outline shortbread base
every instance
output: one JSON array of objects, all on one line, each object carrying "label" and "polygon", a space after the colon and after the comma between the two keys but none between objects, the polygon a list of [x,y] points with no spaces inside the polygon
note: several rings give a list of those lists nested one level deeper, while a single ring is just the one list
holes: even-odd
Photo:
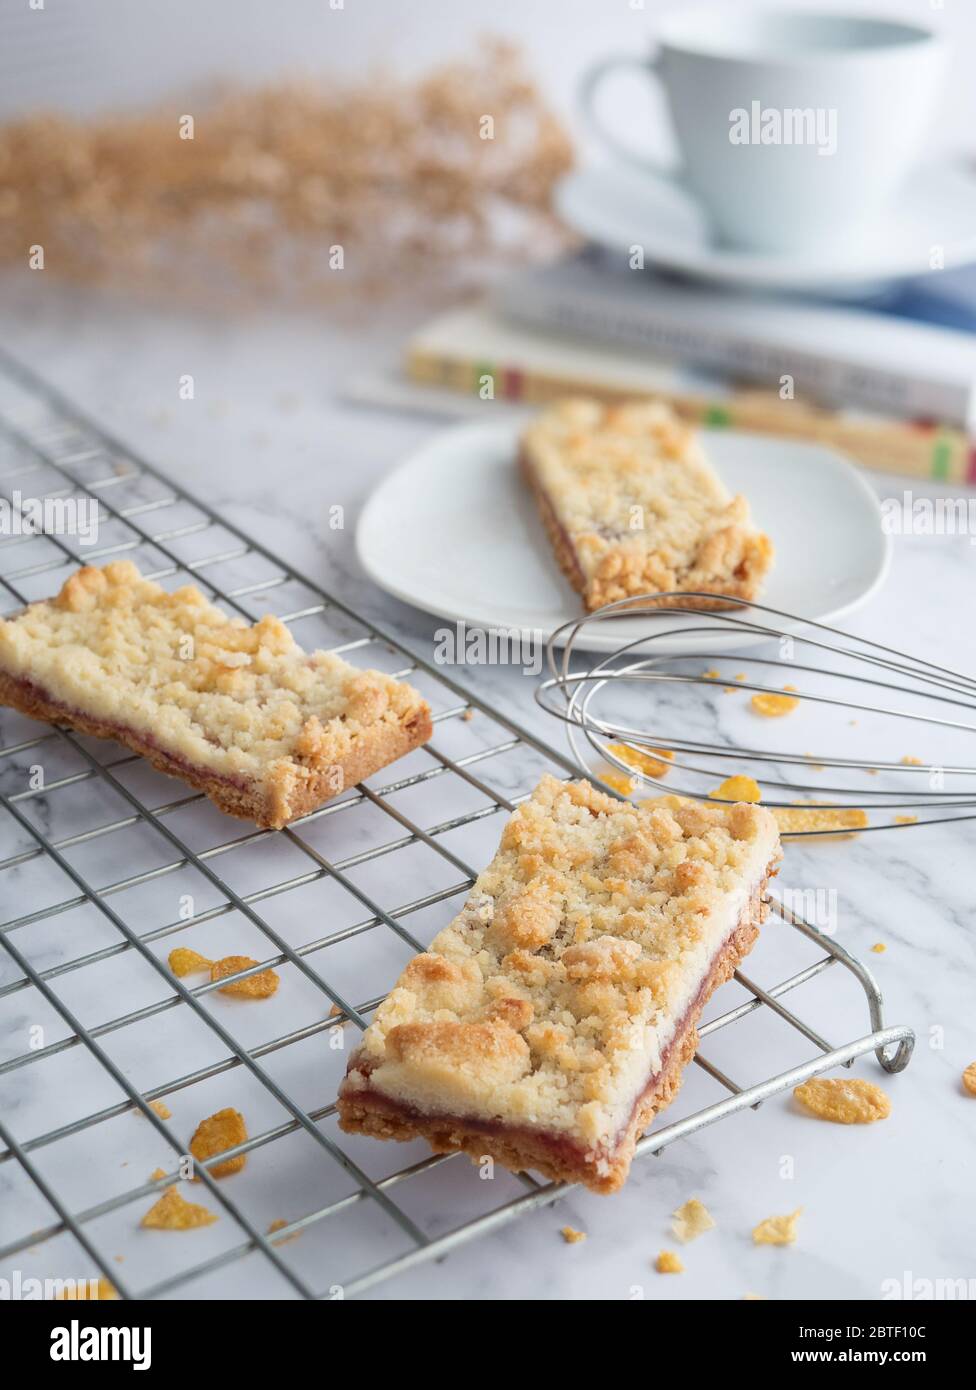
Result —
[{"label": "shortbread base", "polygon": [[[601,1195],[616,1192],[626,1180],[638,1140],[656,1115],[668,1106],[679,1091],[684,1070],[691,1061],[698,1046],[697,1022],[711,994],[732,976],[740,961],[750,952],[769,909],[764,894],[776,866],[772,864],[751,895],[738,922],[715,957],[709,971],[665,1051],[663,1067],[649,1080],[609,1157],[588,1153],[570,1136],[473,1118],[423,1113],[369,1088],[340,1090],[338,1108],[340,1129],[403,1142],[423,1137],[437,1153],[464,1152],[477,1164],[489,1157],[512,1171],[532,1170],[559,1182],[579,1182]],[[356,1069],[355,1056],[350,1063],[350,1072]]]},{"label": "shortbread base", "polygon": [[117,741],[145,758],[155,768],[203,792],[223,812],[265,828],[277,829],[324,804],[335,796],[425,743],[433,735],[429,707],[421,706],[407,722],[383,730],[379,737],[365,740],[347,756],[317,771],[289,798],[288,813],[283,816],[274,790],[263,783],[239,781],[190,763],[158,746],[149,735],[130,727],[100,720],[55,701],[34,684],[0,672],[0,705],[9,706],[30,717],[51,724],[63,725],[84,734]]}]

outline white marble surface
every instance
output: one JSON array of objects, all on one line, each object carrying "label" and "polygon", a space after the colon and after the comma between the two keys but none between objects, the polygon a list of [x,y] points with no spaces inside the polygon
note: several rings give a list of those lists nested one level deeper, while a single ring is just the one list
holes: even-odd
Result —
[{"label": "white marble surface", "polygon": [[[975,1101],[961,1092],[960,1071],[976,1057],[972,980],[976,966],[968,872],[974,832],[969,824],[789,847],[779,886],[836,889],[839,939],[869,963],[884,990],[887,1021],[914,1026],[920,1040],[908,1071],[886,1080],[871,1056],[856,1063],[856,1073],[884,1083],[893,1100],[893,1117],[881,1126],[841,1128],[803,1117],[787,1095],[724,1122],[637,1164],[625,1192],[611,1200],[579,1193],[373,1290],[375,1298],[739,1298],[748,1291],[774,1298],[880,1297],[885,1280],[976,1277],[972,1192]],[[44,283],[36,276],[7,286],[3,341],[124,440],[307,574],[425,653],[437,622],[378,593],[358,571],[352,544],[356,515],[375,480],[441,421],[341,406],[335,395],[350,371],[393,358],[409,314],[385,313],[337,325],[311,315],[193,316],[174,310],[128,307]],[[976,555],[967,537],[898,537],[889,584],[851,623],[855,630],[966,672],[976,670],[976,638],[971,621]],[[133,1186],[166,1159],[165,1143],[131,1114],[37,1153],[43,1170],[76,1209]],[[349,1181],[312,1140],[298,1135],[254,1151],[246,1172],[224,1186],[261,1229],[276,1217],[293,1218],[349,1190]],[[0,1075],[0,1114],[21,1141],[118,1098],[79,1048]],[[319,1288],[405,1249],[403,1237],[379,1211],[361,1204],[307,1231],[280,1253]],[[232,1221],[189,1235],[155,1236],[134,1227],[145,1200],[92,1223],[92,1235],[137,1289],[234,1245]],[[221,1056],[220,1045],[176,1007],[102,1041],[143,1090]],[[434,1235],[522,1190],[508,1174],[484,1185],[464,1161],[453,1160],[392,1191],[425,1230]],[[53,983],[88,1025],[163,998],[158,978],[130,952]],[[755,1015],[712,1039],[706,1054],[744,1085],[806,1059],[814,1050],[778,1020]],[[179,1135],[220,1105],[239,1104],[255,1134],[288,1116],[240,1067],[168,1097]],[[347,997],[361,1000],[388,984],[406,956],[403,943],[373,933],[309,959]],[[264,1006],[213,999],[214,1013],[250,1043],[321,1017],[321,994],[286,970],[294,990]],[[866,1008],[855,981],[836,970],[793,996],[807,1020],[836,1045],[868,1031]],[[95,912],[80,910],[15,933],[17,945],[45,968],[118,939]],[[340,1060],[319,1037],[266,1059],[268,1070],[309,1109],[326,1104]],[[533,704],[533,680],[508,667],[457,671],[460,680],[555,743],[563,736]],[[287,908],[269,906],[269,920],[294,945],[363,916],[318,891]],[[0,997],[0,1061],[24,1053],[28,1028],[44,1024],[47,1044],[64,1035],[64,1026],[30,990]],[[692,1194],[704,1199],[719,1227],[683,1252],[687,1271],[678,1278],[653,1273],[656,1252],[673,1246],[668,1213]],[[196,1281],[194,1295],[289,1297],[288,1284],[253,1255]],[[0,1246],[46,1223],[51,1215],[10,1163],[0,1165]],[[816,957],[787,927],[771,927],[746,970],[766,984]],[[358,813],[318,823],[310,836],[330,858],[344,858],[369,841],[377,825]],[[18,1255],[0,1274],[84,1273],[89,1264],[63,1239]],[[223,858],[220,871],[243,892],[281,876],[281,846]],[[381,858],[359,878],[366,890],[406,899],[430,885],[431,865],[400,860],[392,886]],[[98,883],[159,850],[133,838],[74,861]],[[749,1233],[761,1217],[804,1207],[795,1248],[754,1249]],[[375,1178],[424,1151],[345,1140],[353,1157]],[[125,903],[143,930],[173,918],[174,889],[162,901],[147,889]],[[694,1067],[669,1119],[721,1097],[718,1085]],[[489,852],[500,822],[490,817],[452,843],[455,853],[475,862]],[[24,869],[0,887],[5,921],[43,890]],[[406,798],[402,809],[425,826],[479,801],[463,805]],[[461,750],[486,736],[479,718],[438,731],[444,747]],[[831,733],[807,713],[790,730],[808,751]],[[228,940],[229,918],[202,926],[192,944],[216,950]],[[410,928],[427,941],[451,910],[448,903],[413,918]],[[231,949],[263,954],[255,927],[236,922]],[[194,820],[193,835],[225,838],[228,823],[215,814]],[[499,760],[494,785],[513,791],[527,771]],[[732,728],[734,698],[714,692],[715,719]],[[731,984],[709,1006],[712,1017],[745,996]],[[589,1234],[583,1244],[565,1246],[558,1231],[567,1222]],[[830,545],[830,536],[809,536],[798,517],[796,545]],[[195,376],[195,400],[178,400],[179,377]],[[328,508],[345,507],[345,530],[328,529]],[[940,756],[916,741],[885,752]],[[905,483],[878,477],[882,495],[900,494]],[[17,978],[0,951],[0,987]],[[184,885],[202,907],[209,889]]]}]

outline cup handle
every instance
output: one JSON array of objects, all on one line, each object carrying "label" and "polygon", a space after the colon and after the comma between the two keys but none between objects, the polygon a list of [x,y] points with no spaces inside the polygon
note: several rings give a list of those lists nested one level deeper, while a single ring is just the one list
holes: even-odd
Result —
[{"label": "cup handle", "polygon": [[657,160],[639,155],[605,126],[596,113],[596,95],[605,80],[612,72],[626,70],[638,71],[644,76],[660,80],[657,57],[639,58],[632,55],[608,57],[593,65],[583,76],[580,86],[580,101],[585,118],[590,128],[618,158],[674,187],[684,189],[680,173],[668,168]]}]

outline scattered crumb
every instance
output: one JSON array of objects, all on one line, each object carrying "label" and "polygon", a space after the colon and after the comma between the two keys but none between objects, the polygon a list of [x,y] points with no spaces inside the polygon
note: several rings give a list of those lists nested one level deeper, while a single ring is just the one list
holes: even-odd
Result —
[{"label": "scattered crumb", "polygon": [[613,770],[601,773],[602,781],[622,795],[629,796],[634,792],[636,785],[635,780]]},{"label": "scattered crumb", "polygon": [[189,1230],[211,1225],[218,1219],[214,1213],[201,1205],[188,1202],[184,1199],[175,1186],[167,1189],[150,1210],[144,1216],[141,1223],[144,1228],[160,1230]]},{"label": "scattered crumb", "polygon": [[661,1274],[678,1274],[684,1271],[684,1267],[677,1253],[672,1251],[663,1250],[658,1254],[655,1264],[656,1271]]},{"label": "scattered crumb", "polygon": [[[74,1301],[93,1301],[90,1294],[88,1280],[65,1288],[55,1295],[57,1300]],[[97,1287],[93,1296],[94,1300],[101,1301],[112,1301],[118,1299],[118,1293],[113,1284],[107,1278],[101,1277],[97,1280]],[[118,1261],[123,1257],[117,1256]]]},{"label": "scattered crumb", "polygon": [[816,760],[816,755],[806,752],[802,756],[809,762],[811,770],[822,771],[826,765]]},{"label": "scattered crumb", "polygon": [[462,713],[461,717],[464,722],[471,722],[474,716],[474,708],[468,707]]},{"label": "scattered crumb", "polygon": [[878,769],[870,767],[865,770],[868,775],[877,776],[878,774]]},{"label": "scattered crumb", "polygon": [[188,947],[178,947],[170,952],[168,958],[169,967],[173,974],[181,978],[190,974],[209,971],[212,963],[209,959]]},{"label": "scattered crumb", "polygon": [[856,719],[852,719],[848,721],[850,726],[857,726],[858,722]]},{"label": "scattered crumb", "polygon": [[767,1301],[766,1296],[754,1293],[748,1292],[743,1295],[743,1301]]},{"label": "scattered crumb", "polygon": [[803,1208],[798,1208],[789,1215],[769,1217],[758,1224],[752,1232],[753,1242],[758,1245],[766,1245],[781,1246],[795,1243],[797,1234],[796,1227]]},{"label": "scattered crumb", "polygon": [[904,755],[900,760],[903,765],[910,766],[925,766],[923,760],[912,755]]},{"label": "scattered crumb", "polygon": [[561,1228],[561,1234],[564,1240],[568,1244],[576,1244],[585,1241],[587,1237],[586,1233],[575,1229],[568,1225]]},{"label": "scattered crumb", "polygon": [[[269,998],[277,991],[280,981],[278,974],[272,969],[268,969],[221,987],[220,993],[249,998]],[[210,969],[211,980],[216,981],[257,965],[257,961],[245,956],[228,956],[211,964]]]},{"label": "scattered crumb", "polygon": [[963,1086],[969,1094],[976,1096],[976,1062],[972,1062],[963,1072],[962,1077]]},{"label": "scattered crumb", "polygon": [[[799,703],[798,699],[789,694],[757,693],[751,697],[751,705],[755,712],[765,717],[781,717],[789,713],[797,707]],[[796,688],[787,684],[783,691],[792,691]]]},{"label": "scattered crumb", "polygon": [[615,743],[608,745],[608,751],[626,764],[650,778],[662,778],[670,769],[667,763],[674,758],[673,751],[655,748],[645,751],[632,748],[625,744]]},{"label": "scattered crumb", "polygon": [[740,682],[746,679],[746,673],[737,673],[733,676],[733,680]]},{"label": "scattered crumb", "polygon": [[873,953],[880,954],[886,952],[887,948],[885,944],[886,943],[878,942],[871,945],[871,950]]},{"label": "scattered crumb", "polygon": [[328,1018],[336,1018],[341,1020],[339,1026],[343,1026],[349,1021],[344,1012],[337,1003],[333,1003],[329,1011]]},{"label": "scattered crumb", "polygon": [[[242,1115],[232,1108],[226,1108],[203,1120],[198,1126],[190,1142],[189,1151],[196,1160],[203,1162],[229,1149],[246,1142],[248,1137],[245,1122]],[[231,1175],[243,1169],[246,1163],[246,1155],[240,1154],[207,1169],[212,1177],[219,1178]]]},{"label": "scattered crumb", "polygon": [[[272,1235],[277,1231],[282,1230],[291,1223],[282,1218],[277,1218],[270,1223],[267,1229],[267,1234]],[[276,1247],[285,1244],[298,1238],[301,1232],[297,1230],[290,1233],[290,1234],[272,1242]]]},{"label": "scattered crumb", "polygon": [[124,1263],[125,1258],[122,1254],[118,1254],[113,1257],[115,1262],[120,1263]]},{"label": "scattered crumb", "polygon": [[162,1100],[156,1100],[149,1102],[149,1107],[163,1120],[168,1120],[172,1118],[172,1113],[166,1104]]},{"label": "scattered crumb", "polygon": [[714,669],[709,669],[702,673],[704,678],[709,679],[720,679],[720,673]]},{"label": "scattered crumb", "polygon": [[896,815],[894,819],[895,824],[904,825],[916,824],[918,821],[918,817],[914,815]]},{"label": "scattered crumb", "polygon": [[845,832],[863,828],[868,825],[868,814],[860,808],[821,808],[814,802],[785,808],[771,808],[782,833],[791,833],[815,831]]},{"label": "scattered crumb", "polygon": [[150,1181],[157,1181],[168,1176],[166,1172],[162,1167],[157,1167],[150,1175]]},{"label": "scattered crumb", "polygon": [[884,1091],[873,1083],[859,1077],[833,1078],[818,1077],[807,1081],[794,1089],[793,1095],[808,1110],[821,1119],[841,1124],[867,1124],[887,1118],[891,1111],[890,1099]]},{"label": "scattered crumb", "polygon": [[715,1227],[716,1223],[702,1202],[693,1197],[672,1213],[672,1231],[676,1238],[685,1243],[689,1242],[705,1232]]},{"label": "scattered crumb", "polygon": [[735,775],[726,779],[719,787],[708,793],[709,797],[731,801],[757,803],[761,801],[761,791],[757,782],[752,777],[741,775]]}]

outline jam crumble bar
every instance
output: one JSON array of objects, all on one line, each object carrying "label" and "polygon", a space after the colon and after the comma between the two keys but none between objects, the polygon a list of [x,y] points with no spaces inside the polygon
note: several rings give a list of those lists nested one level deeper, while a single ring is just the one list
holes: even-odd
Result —
[{"label": "jam crumble bar", "polygon": [[0,625],[0,701],[36,718],[121,742],[147,758],[156,767],[205,792],[223,811],[277,829],[425,742],[431,735],[430,709],[414,689],[379,672],[359,669],[322,650],[305,654],[282,622],[269,614],[253,625],[226,616],[191,585],[170,593],[143,577],[132,563],[119,561],[100,569],[85,566],[70,576],[55,599],[34,603]]},{"label": "jam crumble bar", "polygon": [[697,1044],[696,1022],[707,999],[750,950],[766,912],[764,889],[781,856],[776,822],[767,810],[747,803],[724,809],[686,803],[673,808],[623,804],[582,781],[564,783],[547,776],[509,819],[493,861],[479,877],[460,913],[404,971],[351,1058],[337,1101],[342,1129],[388,1139],[425,1138],[437,1152],[462,1150],[478,1161],[487,1155],[513,1170],[534,1169],[555,1180],[578,1181],[599,1192],[613,1192],[625,1181],[638,1137],[676,1092]]},{"label": "jam crumble bar", "polygon": [[752,524],[746,498],[730,495],[705,458],[694,432],[660,402],[605,406],[593,400],[565,400],[543,411],[522,436],[519,464],[536,497],[541,517],[561,568],[589,610],[629,597],[677,590],[706,591],[716,599],[695,601],[697,606],[728,607],[721,597],[755,600],[772,561],[772,542]]}]

